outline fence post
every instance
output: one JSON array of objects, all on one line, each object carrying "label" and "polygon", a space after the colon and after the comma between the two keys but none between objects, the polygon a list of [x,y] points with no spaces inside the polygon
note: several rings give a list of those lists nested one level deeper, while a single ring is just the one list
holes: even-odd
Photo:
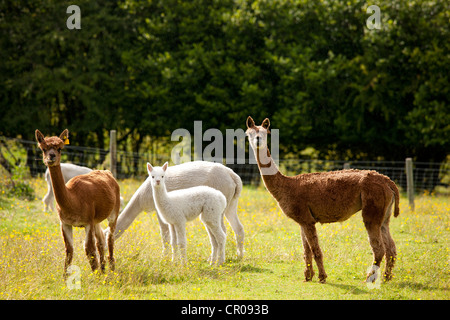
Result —
[{"label": "fence post", "polygon": [[405,167],[406,167],[407,187],[407,192],[409,203],[409,205],[412,211],[416,210],[415,209],[414,200],[414,184],[413,167],[412,158],[406,158]]},{"label": "fence post", "polygon": [[345,170],[350,169],[350,163],[346,162],[345,164],[344,162],[343,169]]},{"label": "fence post", "polygon": [[117,148],[116,142],[117,144],[116,135],[116,130],[110,130],[110,170],[114,177],[117,178],[117,151],[116,146]]}]

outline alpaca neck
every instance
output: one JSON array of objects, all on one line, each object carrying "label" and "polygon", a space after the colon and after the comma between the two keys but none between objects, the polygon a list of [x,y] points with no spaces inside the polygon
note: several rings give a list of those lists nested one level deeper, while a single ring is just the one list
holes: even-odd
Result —
[{"label": "alpaca neck", "polygon": [[53,190],[57,204],[62,208],[66,208],[70,207],[69,197],[69,193],[66,187],[64,179],[62,173],[60,165],[56,165],[58,166],[48,166],[49,170],[53,188]]},{"label": "alpaca neck", "polygon": [[[141,212],[145,210],[149,212],[155,210],[154,202],[153,197],[148,197],[147,194],[149,191],[152,195],[153,193],[151,186],[151,182],[148,178],[138,189],[133,195],[119,216],[117,220],[116,229],[116,234],[115,239],[119,238]],[[150,199],[152,201],[146,201],[146,199]]]},{"label": "alpaca neck", "polygon": [[255,155],[260,172],[265,185],[269,192],[273,195],[276,200],[279,200],[282,195],[282,191],[281,189],[282,181],[287,177],[281,174],[279,170],[271,156],[269,149],[266,147],[254,150]]},{"label": "alpaca neck", "polygon": [[168,200],[168,196],[165,184],[163,183],[158,186],[157,187],[153,186],[153,195],[155,203],[157,208],[164,208],[169,201]]}]

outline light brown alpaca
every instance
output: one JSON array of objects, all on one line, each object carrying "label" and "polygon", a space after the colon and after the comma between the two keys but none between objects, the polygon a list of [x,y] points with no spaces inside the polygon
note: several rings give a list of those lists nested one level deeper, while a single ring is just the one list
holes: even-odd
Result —
[{"label": "light brown alpaca", "polygon": [[67,268],[71,264],[73,256],[73,239],[72,226],[79,227],[85,227],[86,234],[85,245],[85,251],[93,271],[98,270],[99,262],[97,257],[96,246],[99,253],[101,272],[105,270],[105,260],[104,255],[105,239],[100,224],[104,219],[108,219],[110,229],[112,230],[107,239],[110,268],[114,271],[114,258],[113,254],[114,244],[114,231],[120,207],[120,189],[117,182],[109,171],[103,171],[95,170],[89,173],[74,177],[65,184],[61,170],[60,163],[61,151],[68,140],[68,132],[66,128],[59,137],[54,136],[45,138],[38,129],[35,133],[36,139],[40,148],[43,152],[43,162],[49,169],[56,201],[56,207],[60,220],[62,233],[66,250],[66,256],[63,276],[67,277]]},{"label": "light brown alpaca", "polygon": [[267,189],[277,201],[282,211],[301,226],[302,241],[304,250],[305,270],[305,281],[310,281],[314,274],[312,263],[313,255],[319,270],[319,281],[325,283],[327,275],[324,268],[322,253],[319,245],[315,223],[328,223],[344,221],[362,209],[362,215],[372,249],[374,258],[372,269],[367,276],[366,281],[370,280],[375,281],[372,276],[379,267],[384,255],[386,256],[385,280],[391,280],[396,254],[396,247],[389,231],[389,223],[392,207],[395,201],[394,217],[399,216],[399,195],[397,186],[388,177],[374,171],[364,170],[347,170],[319,173],[302,174],[291,177],[286,176],[280,173],[271,157],[267,144],[267,136],[270,124],[269,119],[265,119],[260,126],[256,126],[252,118],[247,117],[247,133],[250,144],[253,150],[265,185]]}]

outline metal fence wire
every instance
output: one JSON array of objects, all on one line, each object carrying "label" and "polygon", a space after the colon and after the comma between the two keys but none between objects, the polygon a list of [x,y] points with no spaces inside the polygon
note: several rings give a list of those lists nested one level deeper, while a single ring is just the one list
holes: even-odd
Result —
[{"label": "metal fence wire", "polygon": [[[278,164],[280,171],[287,175],[294,175],[305,173],[330,171],[348,168],[366,170],[374,170],[390,177],[402,190],[406,190],[406,174],[404,161],[354,161],[307,159],[279,159]],[[44,175],[46,168],[42,161],[42,154],[35,141],[26,140],[14,138],[0,137],[0,162],[4,170],[9,162],[16,167],[21,167],[32,176]],[[417,162],[413,164],[414,186],[415,192],[423,192],[423,190],[433,191],[438,186],[446,190],[450,190],[450,164],[448,161],[443,163]],[[117,154],[117,178],[121,179],[133,177],[141,179],[145,179],[147,175],[146,162],[163,163],[171,158],[169,154],[152,154],[151,152],[137,153],[118,149]],[[88,167],[94,169],[110,169],[109,158],[109,150],[67,145],[61,155],[62,161]],[[238,174],[245,185],[259,185],[261,181],[259,170],[256,164],[230,164],[224,163]]]}]

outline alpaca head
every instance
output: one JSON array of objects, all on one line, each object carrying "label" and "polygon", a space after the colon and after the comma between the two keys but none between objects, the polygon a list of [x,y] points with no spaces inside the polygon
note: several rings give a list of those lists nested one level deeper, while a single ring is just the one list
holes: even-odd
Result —
[{"label": "alpaca head", "polygon": [[149,163],[147,163],[147,170],[151,178],[152,186],[158,188],[162,185],[164,185],[166,171],[168,167],[168,162],[167,162],[161,167],[154,167]]},{"label": "alpaca head", "polygon": [[270,122],[268,118],[264,119],[261,126],[256,126],[252,118],[249,116],[246,123],[247,125],[246,135],[247,135],[251,146],[253,150],[257,150],[261,148],[267,148],[267,136],[270,132],[269,128]]},{"label": "alpaca head", "polygon": [[60,163],[61,155],[61,151],[64,147],[65,144],[68,144],[68,139],[69,133],[66,128],[59,137],[55,136],[51,137],[46,137],[38,130],[35,131],[35,136],[38,143],[39,148],[43,151],[43,161],[45,165],[49,167],[54,166],[58,166]]}]

